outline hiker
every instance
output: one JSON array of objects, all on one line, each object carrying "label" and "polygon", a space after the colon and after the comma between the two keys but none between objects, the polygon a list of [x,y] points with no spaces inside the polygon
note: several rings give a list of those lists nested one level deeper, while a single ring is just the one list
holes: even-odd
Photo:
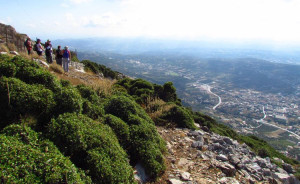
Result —
[{"label": "hiker", "polygon": [[56,63],[61,66],[62,66],[62,60],[63,54],[62,53],[61,46],[58,46],[57,50],[56,51],[56,56],[55,60],[56,58]]},{"label": "hiker", "polygon": [[32,46],[31,39],[28,37],[24,43],[25,46],[28,52],[28,54],[29,56],[32,52]]},{"label": "hiker", "polygon": [[45,44],[45,49],[46,59],[47,63],[52,64],[53,62],[52,53],[53,51],[51,41],[50,42],[49,38]]},{"label": "hiker", "polygon": [[69,61],[70,63],[71,54],[68,48],[68,46],[65,46],[65,48],[62,52],[63,57],[62,60],[63,64],[63,68],[65,72],[68,72],[69,68],[68,67]]},{"label": "hiker", "polygon": [[37,54],[40,56],[42,56],[42,54],[44,50],[43,46],[41,44],[41,40],[39,39],[37,39],[36,46],[35,51],[36,49]]}]

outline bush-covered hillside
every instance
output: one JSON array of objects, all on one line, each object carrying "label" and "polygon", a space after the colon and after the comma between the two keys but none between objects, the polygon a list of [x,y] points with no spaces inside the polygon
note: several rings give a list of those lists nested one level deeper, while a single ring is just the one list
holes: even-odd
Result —
[{"label": "bush-covered hillside", "polygon": [[108,77],[114,79],[120,79],[124,76],[121,73],[114,71],[109,68],[106,67],[106,66],[92,62],[89,60],[82,60],[81,63],[83,63],[85,67],[85,70],[89,70],[96,74],[102,73],[104,77]]},{"label": "bush-covered hillside", "polygon": [[[46,69],[42,68],[34,62],[23,58],[19,56],[11,57],[4,55],[0,55],[0,150],[0,179],[5,183],[130,183],[134,183],[133,168],[138,162],[142,165],[150,179],[154,180],[163,174],[166,168],[164,157],[166,147],[165,143],[156,130],[156,125],[168,127],[179,127],[193,129],[198,129],[194,124],[199,124],[204,131],[212,131],[232,138],[249,145],[255,152],[264,157],[278,157],[291,164],[297,164],[297,162],[277,152],[264,141],[253,136],[240,135],[228,127],[218,123],[210,117],[199,112],[194,112],[181,104],[181,100],[177,97],[175,88],[171,82],[167,82],[163,85],[157,85],[141,79],[134,79],[124,78],[115,83],[110,93],[103,95],[101,92],[83,84],[74,86],[68,81],[60,80]],[[93,66],[96,73],[102,71],[101,66],[91,62],[84,61],[89,67]],[[108,74],[109,78],[115,78]]]},{"label": "bush-covered hillside", "polygon": [[30,61],[18,56],[12,58],[1,54],[0,59],[0,100],[1,154],[2,158],[0,163],[1,177],[4,181],[15,183],[23,182],[58,183],[66,183],[66,181],[73,183],[87,183],[91,180],[95,183],[134,183],[133,170],[134,165],[139,162],[144,166],[148,175],[154,179],[164,172],[165,166],[163,155],[165,144],[158,134],[152,120],[138,104],[131,97],[119,94],[103,97],[96,91],[86,85],[72,86],[69,82],[59,80],[47,70]]}]

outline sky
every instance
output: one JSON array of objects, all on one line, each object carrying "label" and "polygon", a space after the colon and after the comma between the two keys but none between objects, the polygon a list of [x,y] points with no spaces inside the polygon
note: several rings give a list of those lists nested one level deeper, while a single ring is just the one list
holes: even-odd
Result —
[{"label": "sky", "polygon": [[28,34],[32,39],[37,37],[48,39],[102,37],[135,37],[162,39],[195,40],[208,40],[251,41],[270,41],[282,43],[300,43],[300,0],[53,0],[49,1],[39,0],[0,0],[0,23],[12,25],[19,32]]}]

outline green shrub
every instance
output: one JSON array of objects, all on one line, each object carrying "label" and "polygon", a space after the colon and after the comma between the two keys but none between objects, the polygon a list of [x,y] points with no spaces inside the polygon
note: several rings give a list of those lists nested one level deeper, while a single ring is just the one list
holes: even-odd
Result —
[{"label": "green shrub", "polygon": [[95,120],[100,118],[103,117],[105,113],[103,107],[99,105],[92,104],[92,103],[86,100],[83,104],[82,107],[83,108],[82,113]]},{"label": "green shrub", "polygon": [[106,112],[118,117],[122,120],[129,125],[130,133],[130,139],[129,143],[128,150],[132,159],[137,162],[140,161],[145,168],[147,174],[154,178],[158,177],[165,169],[164,160],[162,154],[165,150],[165,146],[164,142],[160,137],[152,120],[138,104],[131,99],[125,96],[113,96],[105,105]]},{"label": "green shrub", "polygon": [[0,62],[10,61],[11,59],[11,57],[7,55],[3,54],[1,54],[0,57]]},{"label": "green shrub", "polygon": [[152,90],[154,89],[152,84],[149,82],[142,79],[138,79],[134,80],[130,82],[130,86],[129,91],[131,95],[139,95],[144,92],[145,93],[151,93],[155,92]]},{"label": "green shrub", "polygon": [[70,82],[70,81],[62,79],[60,81],[62,87],[71,87],[72,86]]},{"label": "green shrub", "polygon": [[14,77],[18,78],[23,81],[30,84],[41,84],[52,90],[58,90],[60,87],[60,85],[56,78],[48,71],[38,65],[36,62],[25,59],[19,56],[16,56],[12,58],[4,58],[3,62],[1,62],[0,67],[0,73],[5,76],[10,77]]},{"label": "green shrub", "polygon": [[31,61],[24,58],[20,56],[16,56],[12,58],[11,58],[10,62],[14,63],[16,65],[17,69],[18,70],[19,70],[25,67],[29,67],[40,68],[40,67],[35,61]]},{"label": "green shrub", "polygon": [[176,88],[174,87],[172,82],[166,82],[163,86],[163,92],[161,97],[160,95],[160,98],[167,102],[176,102],[177,99]]},{"label": "green shrub", "polygon": [[80,62],[83,63],[85,65],[85,69],[86,69],[90,70],[96,74],[103,73],[104,77],[109,77],[113,79],[118,79],[120,73],[112,70],[103,65],[95,63],[96,62],[92,62],[88,60],[84,60]]},{"label": "green shrub", "polygon": [[99,105],[100,103],[100,97],[97,95],[96,91],[89,87],[84,85],[79,85],[75,88],[77,88],[83,99],[84,98],[88,100],[92,103],[96,105]]},{"label": "green shrub", "polygon": [[82,105],[83,101],[80,94],[77,90],[77,89],[71,86],[67,87],[63,87],[61,90],[61,91],[56,92],[55,97],[56,103],[57,101],[57,105],[55,108],[56,114],[60,114],[66,112],[73,112],[80,113],[82,110]]},{"label": "green shrub", "polygon": [[38,134],[29,128],[18,125],[13,125],[4,129],[0,135],[0,176],[2,182],[7,183],[91,183],[90,178],[76,168],[68,158],[64,157],[52,143],[46,140],[42,140]]},{"label": "green shrub", "polygon": [[124,121],[128,123],[131,123],[127,120],[129,120],[129,116],[132,114],[134,114],[144,119],[148,122],[154,124],[154,123],[151,119],[146,113],[143,108],[139,105],[133,100],[128,97],[124,96],[120,96],[114,95],[108,100],[104,106],[104,107],[106,114],[111,114],[116,116],[120,118]]},{"label": "green shrub", "polygon": [[125,152],[120,146],[117,138],[109,126],[96,122],[89,118],[83,115],[79,115],[72,113],[67,113],[60,115],[57,119],[53,119],[49,128],[49,136],[65,155],[70,156],[71,159],[75,164],[83,169],[89,170],[89,174],[91,175],[93,182],[98,183],[133,183],[133,171],[128,162],[127,154]]},{"label": "green shrub", "polygon": [[135,160],[140,161],[145,168],[146,172],[150,177],[155,178],[162,174],[165,170],[165,166],[162,152],[164,152],[165,146],[163,141],[158,134],[155,126],[144,121],[140,119],[140,123],[137,125],[131,125],[130,128],[130,137],[131,149],[132,158],[137,159]]},{"label": "green shrub", "polygon": [[136,114],[137,112],[136,105],[133,101],[128,98],[124,96],[112,96],[112,98],[105,104],[104,108],[106,113],[114,115],[120,118],[125,121],[128,121],[130,113],[131,114]]},{"label": "green shrub", "polygon": [[132,184],[136,183],[133,176],[133,171],[128,162],[130,162],[124,159],[125,152],[120,150],[113,150],[113,148],[108,149],[108,148],[105,149],[101,148],[97,148],[88,151],[87,164],[89,165],[90,173],[93,178],[95,183],[112,184],[117,183]]},{"label": "green shrub", "polygon": [[1,114],[7,116],[16,116],[20,114],[46,115],[51,112],[55,105],[54,97],[53,92],[40,85],[30,85],[23,82],[18,79],[2,77],[0,80],[0,92]]},{"label": "green shrub", "polygon": [[0,76],[13,77],[17,74],[16,73],[17,69],[15,64],[10,62],[11,61],[2,61],[4,62],[0,62]]},{"label": "green shrub", "polygon": [[42,68],[30,67],[26,66],[28,67],[23,67],[19,69],[18,70],[16,76],[16,77],[25,82],[31,84],[41,84],[50,89],[53,91],[56,91],[60,89],[60,84],[58,80],[48,71]]},{"label": "green shrub", "polygon": [[130,134],[129,126],[122,120],[119,118],[110,114],[106,116],[105,121],[104,123],[110,126],[118,138],[119,141],[123,148],[127,148],[129,144]]},{"label": "green shrub", "polygon": [[189,112],[189,111],[182,107],[175,105],[177,106],[172,107],[169,111],[164,112],[160,118],[168,120],[175,123],[178,127],[194,129],[196,129],[195,125],[194,124],[194,120]]}]

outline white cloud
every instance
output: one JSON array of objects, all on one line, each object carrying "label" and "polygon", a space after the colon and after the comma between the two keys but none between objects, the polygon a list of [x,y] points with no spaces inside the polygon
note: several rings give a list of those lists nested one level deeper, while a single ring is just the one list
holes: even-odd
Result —
[{"label": "white cloud", "polygon": [[69,8],[70,7],[67,3],[63,3],[59,5],[64,8]]},{"label": "white cloud", "polygon": [[[287,40],[291,41],[296,40],[300,41],[300,0],[198,0],[115,0],[109,1],[108,0],[101,2],[95,1],[86,5],[93,8],[77,11],[68,8],[68,12],[64,14],[65,20],[63,20],[64,29],[73,34],[88,36],[140,36],[164,38],[193,39],[200,39],[204,38],[213,39],[238,40],[273,40],[278,41]],[[69,4],[78,4],[91,2],[91,0],[68,0]],[[54,25],[60,27],[58,21]],[[62,29],[60,32],[67,32]]]},{"label": "white cloud", "polygon": [[119,16],[124,17],[127,21],[127,27],[123,27],[123,34],[137,34],[155,37],[160,37],[195,38],[237,39],[253,39],[292,40],[296,38],[300,41],[300,34],[296,32],[300,30],[299,17],[300,1],[298,0],[216,0],[160,0],[128,0],[122,3],[123,11]]},{"label": "white cloud", "polygon": [[75,4],[79,4],[91,2],[94,0],[69,0],[70,2]]}]

